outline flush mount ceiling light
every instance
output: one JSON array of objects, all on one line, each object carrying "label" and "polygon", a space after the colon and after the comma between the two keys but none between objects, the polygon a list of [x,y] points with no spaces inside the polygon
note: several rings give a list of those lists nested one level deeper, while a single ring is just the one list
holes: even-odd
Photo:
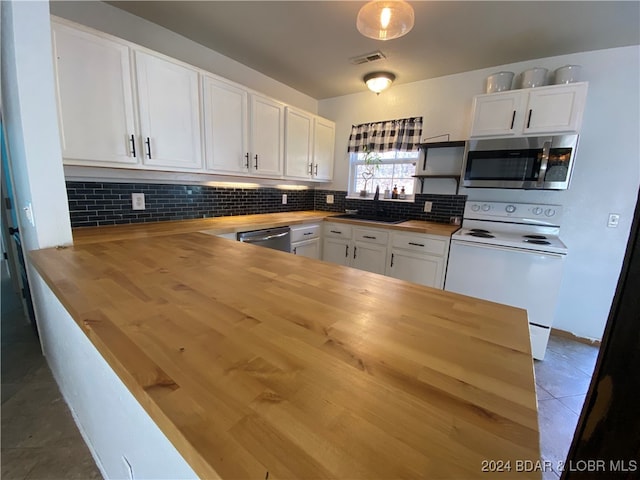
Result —
[{"label": "flush mount ceiling light", "polygon": [[405,0],[375,0],[369,2],[362,7],[358,13],[356,25],[359,32],[363,35],[373,39],[386,41],[400,37],[406,34],[413,28],[414,22],[414,12],[412,7]]},{"label": "flush mount ceiling light", "polygon": [[373,72],[365,75],[363,79],[368,88],[373,92],[377,94],[384,90],[388,88],[396,78],[394,74],[389,72]]}]

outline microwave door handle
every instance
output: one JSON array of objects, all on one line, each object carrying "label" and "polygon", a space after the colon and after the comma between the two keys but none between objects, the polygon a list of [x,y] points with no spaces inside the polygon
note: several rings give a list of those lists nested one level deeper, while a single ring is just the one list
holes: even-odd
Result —
[{"label": "microwave door handle", "polygon": [[548,164],[551,146],[551,141],[546,141],[543,145],[542,155],[537,185],[538,188],[543,188],[544,184],[544,181]]}]

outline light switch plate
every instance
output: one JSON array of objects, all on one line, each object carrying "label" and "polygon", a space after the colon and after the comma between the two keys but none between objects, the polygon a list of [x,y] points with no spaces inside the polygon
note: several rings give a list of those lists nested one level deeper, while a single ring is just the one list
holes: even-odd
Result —
[{"label": "light switch plate", "polygon": [[282,194],[282,204],[287,204],[287,194]]},{"label": "light switch plate", "polygon": [[146,208],[145,201],[145,197],[144,193],[132,193],[132,209],[135,210],[145,210]]},{"label": "light switch plate", "polygon": [[334,195],[332,194],[327,194],[326,197],[326,203],[329,204],[333,204],[334,202]]},{"label": "light switch plate", "polygon": [[430,213],[432,209],[432,202],[430,201],[425,201],[424,206],[424,210],[422,210],[426,213]]},{"label": "light switch plate", "polygon": [[610,213],[608,219],[607,227],[611,228],[615,228],[617,227],[619,223],[620,215],[615,213]]}]

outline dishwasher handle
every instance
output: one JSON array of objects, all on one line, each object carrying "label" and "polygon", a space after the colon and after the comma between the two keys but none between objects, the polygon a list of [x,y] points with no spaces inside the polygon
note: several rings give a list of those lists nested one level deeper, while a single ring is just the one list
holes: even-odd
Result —
[{"label": "dishwasher handle", "polygon": [[248,243],[255,243],[265,241],[276,238],[280,238],[286,236],[290,234],[290,232],[283,232],[283,233],[268,235],[260,236],[246,237],[242,239],[243,242]]}]

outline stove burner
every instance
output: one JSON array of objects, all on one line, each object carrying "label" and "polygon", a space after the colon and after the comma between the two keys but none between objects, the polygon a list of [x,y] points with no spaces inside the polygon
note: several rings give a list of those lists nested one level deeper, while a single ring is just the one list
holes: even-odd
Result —
[{"label": "stove burner", "polygon": [[484,238],[495,238],[494,235],[490,234],[489,232],[483,231],[470,231],[472,232],[468,232],[467,235]]},{"label": "stove burner", "polygon": [[490,234],[491,233],[487,230],[483,229],[474,228],[469,230],[471,231],[469,232],[480,233]]},{"label": "stove burner", "polygon": [[531,239],[527,239],[523,241],[525,242],[541,245],[549,245],[552,243],[546,240]]},{"label": "stove burner", "polygon": [[547,238],[546,236],[542,235],[523,235],[523,237],[529,239],[542,240],[546,240]]}]

